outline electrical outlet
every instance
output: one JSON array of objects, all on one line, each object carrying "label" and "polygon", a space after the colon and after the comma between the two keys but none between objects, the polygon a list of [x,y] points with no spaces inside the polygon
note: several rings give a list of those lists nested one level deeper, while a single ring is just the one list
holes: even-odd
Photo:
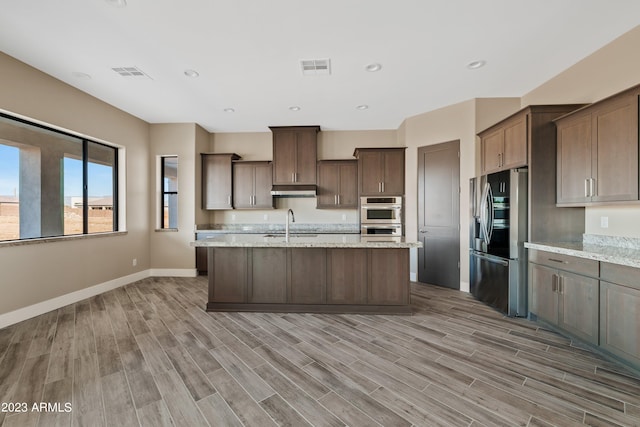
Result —
[{"label": "electrical outlet", "polygon": [[137,259],[135,258],[133,258],[132,262],[132,266],[135,266],[133,267],[137,266]]},{"label": "electrical outlet", "polygon": [[263,216],[263,220],[266,221],[268,221],[268,214],[264,214]]},{"label": "electrical outlet", "polygon": [[231,216],[231,220],[234,221],[236,220],[236,214],[232,214]]},{"label": "electrical outlet", "polygon": [[609,221],[608,217],[604,216],[603,215],[600,219],[600,224],[601,228],[608,228],[609,226]]},{"label": "electrical outlet", "polygon": [[346,221],[347,220],[347,216],[346,214],[342,214],[342,221]]}]

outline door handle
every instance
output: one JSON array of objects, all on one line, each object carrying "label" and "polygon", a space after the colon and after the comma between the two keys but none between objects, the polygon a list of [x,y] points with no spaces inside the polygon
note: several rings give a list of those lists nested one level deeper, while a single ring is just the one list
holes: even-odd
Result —
[{"label": "door handle", "polygon": [[382,191],[384,194],[385,190],[385,184],[384,180],[381,184]]},{"label": "door handle", "polygon": [[594,197],[595,195],[595,188],[594,184],[595,180],[594,178],[590,178],[589,181],[589,185],[590,197]]},{"label": "door handle", "polygon": [[427,231],[423,229],[419,229],[419,232],[422,233],[427,233]]}]

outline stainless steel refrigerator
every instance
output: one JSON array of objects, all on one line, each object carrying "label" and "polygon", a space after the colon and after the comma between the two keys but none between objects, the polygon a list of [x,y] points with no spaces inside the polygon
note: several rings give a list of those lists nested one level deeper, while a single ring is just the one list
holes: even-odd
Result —
[{"label": "stainless steel refrigerator", "polygon": [[474,178],[471,183],[471,208],[472,212],[470,236],[471,243],[470,252],[470,291],[474,297],[510,316],[527,317],[527,260],[524,243],[527,239],[527,180],[528,172],[526,168],[520,168],[489,174],[482,177],[479,184]]}]

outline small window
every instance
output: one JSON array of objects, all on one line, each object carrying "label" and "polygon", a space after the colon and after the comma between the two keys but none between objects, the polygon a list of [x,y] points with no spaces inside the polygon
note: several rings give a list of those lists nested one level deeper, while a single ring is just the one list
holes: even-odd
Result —
[{"label": "small window", "polygon": [[161,158],[161,228],[162,229],[178,229],[178,160],[177,156],[165,156]]}]

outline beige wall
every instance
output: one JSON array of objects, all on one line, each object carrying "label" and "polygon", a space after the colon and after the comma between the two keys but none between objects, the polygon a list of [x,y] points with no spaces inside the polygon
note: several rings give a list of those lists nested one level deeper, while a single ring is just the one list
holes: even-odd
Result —
[{"label": "beige wall", "polygon": [[[612,42],[522,97],[521,105],[573,103],[589,103],[602,99],[640,83],[640,56],[637,51],[640,44],[640,25]],[[640,215],[640,206],[636,205],[623,206],[622,205],[590,207],[585,209],[585,233],[618,236],[640,237],[640,223],[637,219]],[[600,217],[608,217],[609,228],[600,228]]]},{"label": "beige wall", "polygon": [[[128,233],[123,235],[17,246],[0,246],[0,269],[2,276],[0,283],[0,314],[8,312],[149,269],[149,129],[147,123],[75,89],[0,52],[0,109],[69,130],[81,133],[98,140],[124,147],[126,161],[121,176],[126,179],[126,190],[121,193],[121,203],[126,204],[127,215],[124,219]],[[132,258],[137,258],[137,267],[132,266]]]},{"label": "beige wall", "polygon": [[[189,245],[194,238],[194,228],[196,212],[196,181],[193,172],[196,168],[196,158],[200,161],[199,154],[196,154],[196,135],[197,125],[190,123],[181,124],[150,124],[150,143],[149,164],[151,164],[149,182],[153,183],[150,193],[150,216],[149,221],[153,228],[150,234],[150,268],[170,270],[179,269],[192,269],[195,275],[195,249]],[[174,155],[178,156],[178,231],[159,231],[161,210],[160,209],[160,156]]]}]

